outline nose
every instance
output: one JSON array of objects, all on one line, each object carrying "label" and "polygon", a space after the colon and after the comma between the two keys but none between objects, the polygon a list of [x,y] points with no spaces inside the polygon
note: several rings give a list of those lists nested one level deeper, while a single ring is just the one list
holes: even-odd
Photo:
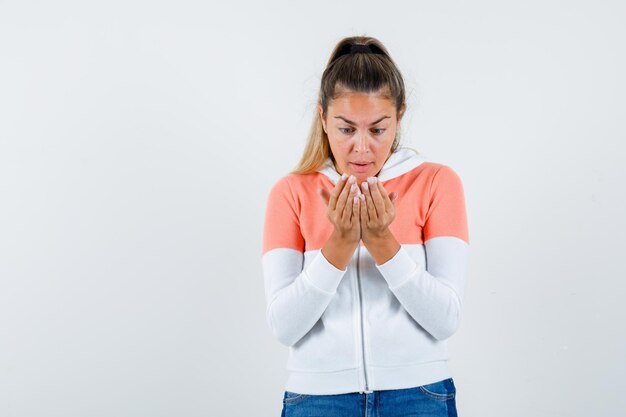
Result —
[{"label": "nose", "polygon": [[365,133],[362,133],[355,135],[356,141],[354,148],[357,152],[362,154],[367,153],[369,146],[369,139]]}]

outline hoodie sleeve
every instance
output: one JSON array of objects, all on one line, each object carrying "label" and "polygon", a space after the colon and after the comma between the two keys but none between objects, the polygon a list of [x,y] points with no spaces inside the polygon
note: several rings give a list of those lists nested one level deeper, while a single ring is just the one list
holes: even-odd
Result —
[{"label": "hoodie sleeve", "polygon": [[264,227],[262,258],[266,303],[266,320],[274,336],[284,345],[293,346],[311,329],[320,318],[331,301],[346,270],[340,270],[330,263],[319,250],[312,260],[304,267],[304,258],[305,242],[300,229],[298,204],[287,177],[283,177],[271,189],[267,202]]},{"label": "hoodie sleeve", "polygon": [[448,339],[460,326],[462,302],[467,276],[469,249],[469,239],[463,187],[460,178],[450,167],[442,165],[434,175],[431,186],[428,209],[423,230],[427,265],[422,265],[412,258],[403,246],[391,259],[377,267],[387,282],[390,289],[407,312],[428,332],[438,340]]}]

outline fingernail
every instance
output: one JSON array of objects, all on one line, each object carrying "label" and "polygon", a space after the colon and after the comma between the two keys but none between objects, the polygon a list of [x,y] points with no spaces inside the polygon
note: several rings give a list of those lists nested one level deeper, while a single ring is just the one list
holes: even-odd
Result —
[{"label": "fingernail", "polygon": [[362,187],[366,190],[368,190],[369,186],[367,182],[363,182],[362,185]]},{"label": "fingernail", "polygon": [[356,184],[352,184],[351,189],[351,193],[354,193],[355,192],[357,188]]},{"label": "fingernail", "polygon": [[341,180],[344,180],[349,176],[345,173],[343,173],[341,177]]},{"label": "fingernail", "polygon": [[377,182],[377,178],[375,177],[370,177],[369,179],[368,177],[368,182],[371,184],[375,184]]},{"label": "fingernail", "polygon": [[351,183],[355,183],[356,181],[356,179],[354,175],[350,175],[349,180],[347,180]]}]

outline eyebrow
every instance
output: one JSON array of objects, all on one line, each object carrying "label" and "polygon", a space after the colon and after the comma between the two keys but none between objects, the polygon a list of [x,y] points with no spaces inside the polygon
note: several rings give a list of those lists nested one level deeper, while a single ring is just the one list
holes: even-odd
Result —
[{"label": "eyebrow", "polygon": [[[356,125],[356,123],[346,119],[344,117],[340,116],[335,116],[335,118],[338,118],[343,120],[347,123],[352,125]],[[382,117],[376,121],[372,122],[371,125],[374,125],[386,118],[390,118],[390,116],[384,116]]]}]

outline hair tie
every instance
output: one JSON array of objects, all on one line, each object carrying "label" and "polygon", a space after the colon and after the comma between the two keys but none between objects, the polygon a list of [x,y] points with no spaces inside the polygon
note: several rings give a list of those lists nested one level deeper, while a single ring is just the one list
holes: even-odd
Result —
[{"label": "hair tie", "polygon": [[385,53],[379,49],[376,45],[360,44],[345,44],[339,51],[334,58],[333,61],[341,56],[349,54],[360,53],[384,54]]},{"label": "hair tie", "polygon": [[363,53],[371,53],[373,52],[369,45],[363,44],[351,44],[350,47],[350,53],[362,52]]}]

